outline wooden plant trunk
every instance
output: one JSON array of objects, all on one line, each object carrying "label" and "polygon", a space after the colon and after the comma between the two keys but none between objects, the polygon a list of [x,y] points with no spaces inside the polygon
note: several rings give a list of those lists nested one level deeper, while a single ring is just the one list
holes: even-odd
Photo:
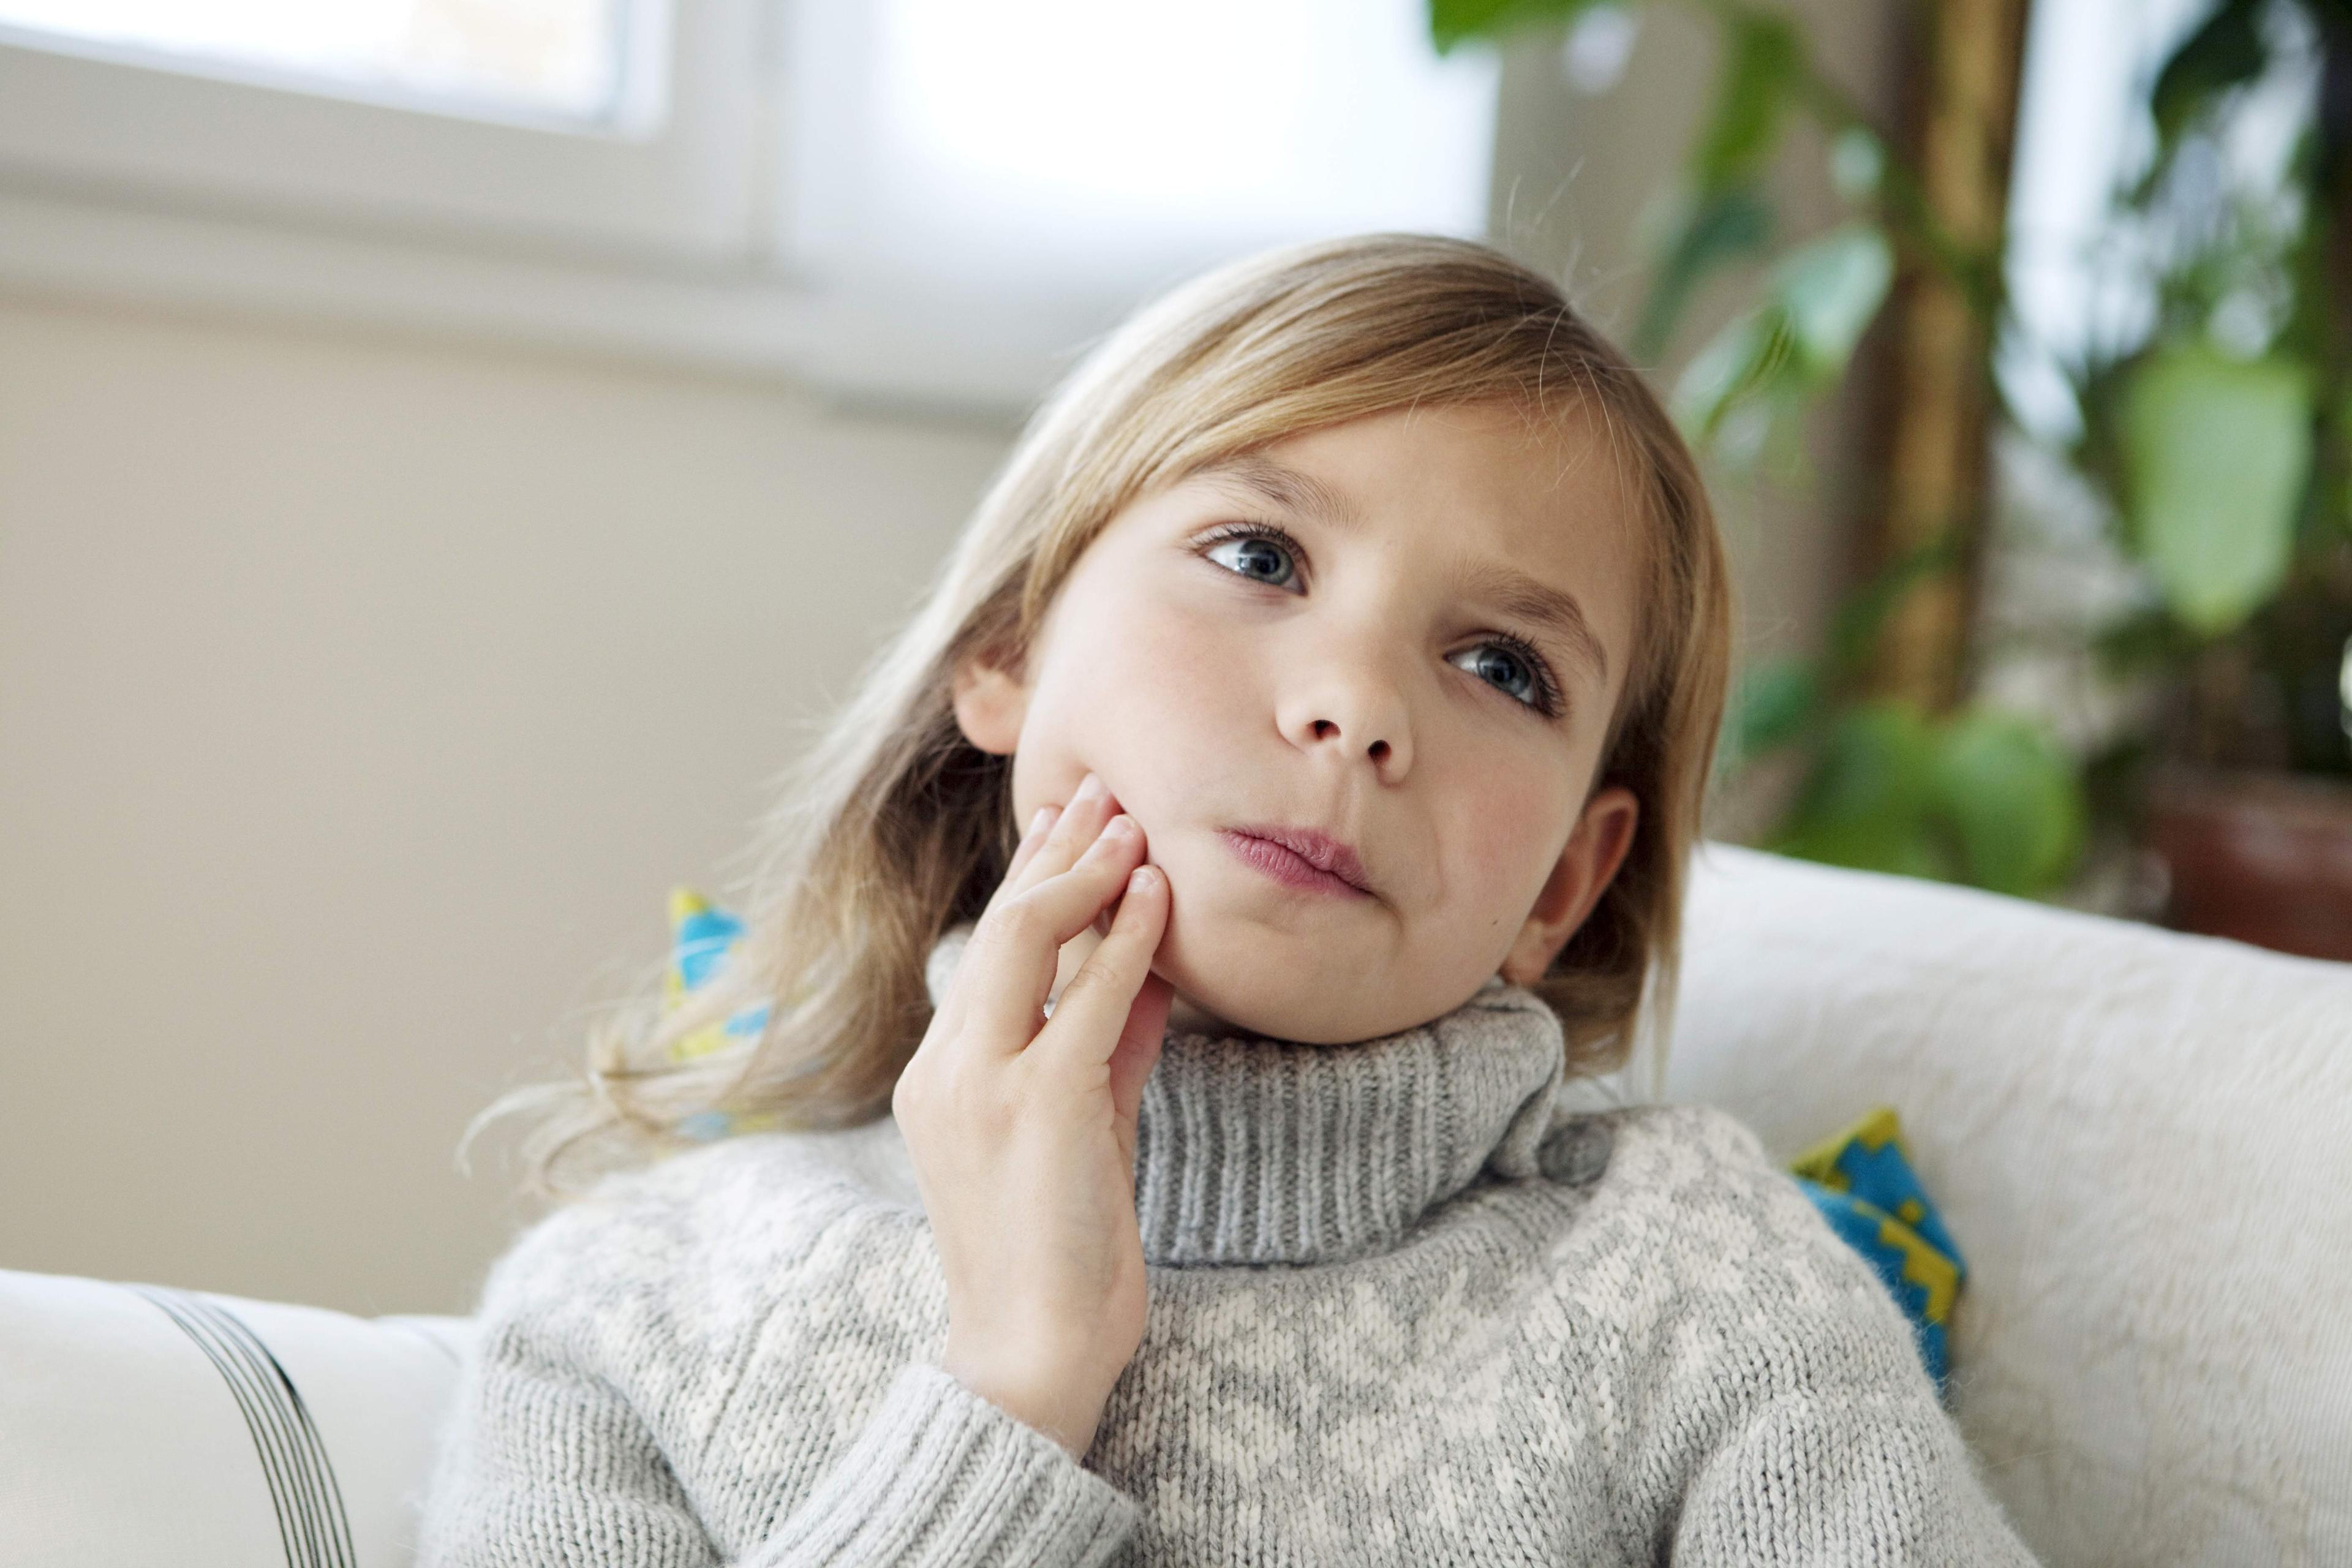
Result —
[{"label": "wooden plant trunk", "polygon": [[[1894,393],[1884,505],[1864,528],[1863,554],[1874,570],[1892,563],[1954,529],[1956,569],[1923,578],[1891,613],[1879,646],[1873,684],[1881,695],[1909,697],[1932,712],[1948,709],[1967,691],[1969,675],[1969,629],[1974,616],[1988,506],[1989,433],[1993,403],[1988,318],[1959,282],[1913,261],[1900,287],[1891,373]],[[1997,269],[2007,203],[2028,0],[1941,0],[1924,9],[1910,110],[1925,200],[1938,225],[1959,249]]]}]

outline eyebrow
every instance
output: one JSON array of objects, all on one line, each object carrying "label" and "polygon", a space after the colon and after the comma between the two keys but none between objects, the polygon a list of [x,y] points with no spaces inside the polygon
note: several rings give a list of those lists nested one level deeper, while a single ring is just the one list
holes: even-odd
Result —
[{"label": "eyebrow", "polygon": [[1342,529],[1360,529],[1362,518],[1347,496],[1315,476],[1255,454],[1240,454],[1204,465],[1195,471],[1195,477],[1211,479],[1227,479],[1286,509],[1324,521]]},{"label": "eyebrow", "polygon": [[[1517,568],[1489,560],[1472,566],[1465,574],[1465,585],[1471,595],[1494,604],[1502,611],[1552,631],[1570,650],[1605,687],[1608,672],[1606,653],[1577,599]],[[1277,506],[1321,521],[1341,531],[1360,531],[1364,520],[1346,496],[1318,478],[1258,455],[1241,454],[1201,466],[1192,475],[1201,479],[1230,481]]]}]

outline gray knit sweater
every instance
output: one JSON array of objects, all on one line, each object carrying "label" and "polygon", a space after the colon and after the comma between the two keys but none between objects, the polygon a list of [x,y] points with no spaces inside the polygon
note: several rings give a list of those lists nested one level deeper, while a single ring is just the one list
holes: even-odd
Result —
[{"label": "gray knit sweater", "polygon": [[[1171,1033],[1139,1110],[1136,1200],[1151,1292],[1144,1341],[1113,1391],[1084,1463],[939,1369],[947,1328],[944,1282],[902,1142],[889,1118],[845,1133],[744,1135],[604,1177],[591,1195],[539,1219],[491,1268],[478,1309],[480,1347],[463,1373],[425,1499],[418,1568],[570,1563],[652,1568],[1123,1564],[2030,1564],[1936,1397],[1897,1306],[1741,1123],[1707,1108],[1565,1109],[1559,1023],[1532,994],[1495,978],[1461,1007],[1424,1026],[1351,1047]],[[929,970],[936,1001],[970,927],[943,937]]]}]

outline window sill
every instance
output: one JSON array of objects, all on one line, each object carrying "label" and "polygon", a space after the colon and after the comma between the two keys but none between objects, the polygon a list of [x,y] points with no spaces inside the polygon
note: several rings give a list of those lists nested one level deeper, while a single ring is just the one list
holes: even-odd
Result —
[{"label": "window sill", "polygon": [[799,387],[837,406],[1014,427],[1108,321],[1001,308],[958,312],[902,300],[823,291],[769,268],[616,261],[300,225],[238,213],[175,208],[17,185],[0,184],[0,287],[110,302],[224,312],[265,320],[365,327],[436,338],[542,348],[770,380]]}]

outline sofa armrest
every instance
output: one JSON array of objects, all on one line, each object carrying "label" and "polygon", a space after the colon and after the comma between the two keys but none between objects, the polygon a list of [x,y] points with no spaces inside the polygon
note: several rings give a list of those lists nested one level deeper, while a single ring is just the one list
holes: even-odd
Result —
[{"label": "sofa armrest", "polygon": [[79,1568],[90,1563],[170,1563],[188,1568],[246,1568],[266,1563],[338,1568],[408,1568],[418,1505],[440,1426],[471,1342],[471,1320],[423,1314],[365,1319],[330,1310],[142,1284],[0,1269],[0,1505],[11,1568]]}]

